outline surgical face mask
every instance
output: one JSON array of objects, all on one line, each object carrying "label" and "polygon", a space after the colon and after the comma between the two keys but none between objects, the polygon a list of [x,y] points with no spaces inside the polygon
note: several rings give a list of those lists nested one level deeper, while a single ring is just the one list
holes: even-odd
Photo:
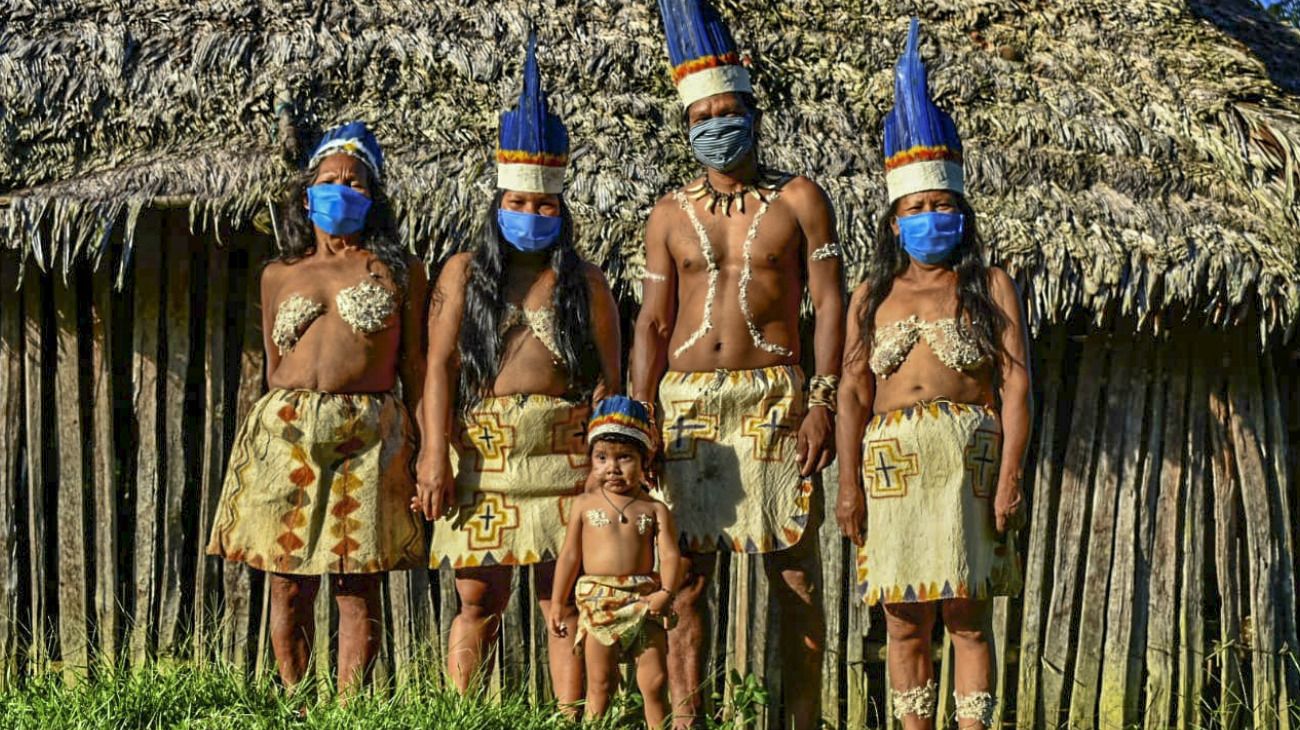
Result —
[{"label": "surgical face mask", "polygon": [[727,172],[735,168],[753,147],[753,117],[747,114],[743,116],[731,116],[715,117],[703,120],[692,126],[689,133],[690,142],[696,159],[709,168],[723,172]]},{"label": "surgical face mask", "polygon": [[946,260],[962,241],[964,230],[964,217],[962,213],[940,212],[925,212],[897,218],[899,233],[902,246],[911,257],[923,263],[932,265],[941,263]]},{"label": "surgical face mask", "polygon": [[372,201],[363,194],[347,185],[333,184],[317,184],[307,189],[309,219],[319,228],[329,234],[342,236],[357,233],[363,229]]},{"label": "surgical face mask", "polygon": [[497,219],[503,238],[513,247],[523,252],[538,252],[550,248],[559,238],[563,222],[560,216],[547,216],[499,208],[497,212]]}]

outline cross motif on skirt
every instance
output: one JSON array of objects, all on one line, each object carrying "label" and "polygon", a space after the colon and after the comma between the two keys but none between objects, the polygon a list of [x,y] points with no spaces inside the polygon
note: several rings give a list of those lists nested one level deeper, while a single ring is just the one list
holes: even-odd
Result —
[{"label": "cross motif on skirt", "polygon": [[916,453],[904,454],[899,440],[895,438],[869,441],[867,448],[867,457],[864,461],[863,477],[868,494],[874,498],[902,497],[906,495],[909,479],[920,475],[919,458]]}]

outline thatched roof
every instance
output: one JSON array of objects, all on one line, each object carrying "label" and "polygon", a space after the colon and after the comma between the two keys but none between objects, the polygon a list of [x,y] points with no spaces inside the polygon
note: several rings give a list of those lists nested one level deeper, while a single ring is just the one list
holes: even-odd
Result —
[{"label": "thatched roof", "polygon": [[[569,193],[588,252],[625,280],[637,269],[643,221],[656,196],[694,171],[666,71],[661,28],[651,0],[373,0],[367,3],[234,0],[9,0],[0,35],[0,192],[0,239],[46,266],[63,266],[70,256],[94,254],[108,239],[105,228],[131,224],[142,205],[187,202],[198,220],[247,224],[273,199],[292,167],[281,157],[287,130],[305,139],[326,124],[355,117],[371,121],[391,160],[391,192],[412,246],[436,260],[478,227],[493,179],[491,160],[497,114],[515,92],[529,12],[539,27],[543,75],[575,143]],[[964,132],[970,192],[998,260],[1024,284],[1034,322],[1060,319],[1074,311],[1131,314],[1145,320],[1173,310],[1228,323],[1259,312],[1266,327],[1289,334],[1300,315],[1300,36],[1271,22],[1247,0],[940,0],[919,5],[932,86]],[[807,173],[831,191],[856,275],[884,197],[879,128],[892,99],[891,72],[913,4],[879,0],[724,0],[720,6],[754,65],[765,116],[765,160],[780,168]]]}]

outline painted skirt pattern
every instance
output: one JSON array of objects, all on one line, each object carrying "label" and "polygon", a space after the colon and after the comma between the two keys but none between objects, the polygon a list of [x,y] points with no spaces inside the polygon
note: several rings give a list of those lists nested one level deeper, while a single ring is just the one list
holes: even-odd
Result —
[{"label": "painted skirt pattern", "polygon": [[430,557],[431,567],[467,568],[494,565],[523,565],[554,560],[563,542],[572,498],[583,490],[588,467],[586,428],[591,406],[541,395],[513,395],[483,399],[469,417],[458,417],[452,455],[457,491],[457,508],[453,514],[436,522]]},{"label": "painted skirt pattern", "polygon": [[393,394],[334,394],[300,390],[272,389],[255,404],[236,436],[206,552],[262,570],[289,574],[370,573],[424,566],[423,523],[407,506],[416,489],[412,470],[416,437],[404,403]]},{"label": "painted skirt pattern", "polygon": [[814,483],[800,475],[796,452],[797,434],[806,411],[802,371],[795,366],[745,370],[667,373],[660,384],[664,462],[661,484],[665,500],[673,509],[684,549],[696,552],[727,550],[740,553],[766,553],[785,549],[799,543],[813,513]]},{"label": "painted skirt pattern", "polygon": [[1021,586],[1020,568],[1012,536],[999,536],[994,529],[992,510],[1000,463],[1001,431],[994,411],[983,406],[937,400],[875,416],[866,426],[863,449],[863,485],[867,500],[867,529],[865,545],[856,552],[857,594],[867,603],[923,602],[953,598],[981,598],[1018,593]]}]

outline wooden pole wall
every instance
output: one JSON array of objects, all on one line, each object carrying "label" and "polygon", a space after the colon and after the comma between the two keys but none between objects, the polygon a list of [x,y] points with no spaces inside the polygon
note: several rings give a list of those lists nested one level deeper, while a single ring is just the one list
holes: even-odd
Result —
[{"label": "wooden pole wall", "polygon": [[[1131,322],[1101,333],[1059,325],[1035,340],[1035,437],[1026,471],[1031,523],[1019,537],[1026,577],[1023,595],[995,605],[999,723],[1020,727],[1281,727],[1300,696],[1296,610],[1300,375],[1285,352],[1262,353],[1248,334],[1184,329],[1160,338],[1134,334]],[[271,671],[263,574],[203,556],[234,429],[263,391],[262,319],[257,275],[270,243],[256,234],[228,235],[229,249],[189,232],[185,216],[147,211],[141,221],[124,291],[110,290],[111,266],[56,276],[20,275],[10,252],[0,260],[0,687],[25,674],[53,669],[78,679],[109,658],[137,665],[162,656],[226,663],[250,673]],[[854,589],[855,553],[838,533],[833,514],[838,479],[834,465],[823,479],[826,518],[815,535],[822,552],[827,636],[821,695],[826,724],[844,727],[889,727],[883,616],[860,606]],[[709,649],[725,704],[731,689],[723,672],[756,673],[771,698],[759,721],[768,728],[781,725],[779,635],[783,620],[761,563],[733,555],[719,561],[709,598],[713,621],[721,627]],[[397,684],[439,676],[456,598],[449,570],[391,574],[384,583],[385,637],[378,676]],[[495,691],[549,697],[545,631],[532,570],[518,571],[497,648],[502,658],[488,681]],[[318,670],[332,671],[332,601],[321,591]],[[933,638],[937,678],[950,679],[953,661],[941,629]]]}]

